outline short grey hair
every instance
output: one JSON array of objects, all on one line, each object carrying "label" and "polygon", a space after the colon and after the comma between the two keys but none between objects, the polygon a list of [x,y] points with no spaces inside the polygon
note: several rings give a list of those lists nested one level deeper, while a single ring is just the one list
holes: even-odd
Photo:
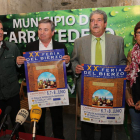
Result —
[{"label": "short grey hair", "polygon": [[91,20],[91,17],[95,14],[99,14],[103,15],[104,21],[105,24],[107,21],[107,15],[104,11],[100,10],[97,10],[93,11],[90,15],[89,20]]},{"label": "short grey hair", "polygon": [[54,22],[49,19],[43,19],[39,21],[38,24],[38,25],[42,23],[50,23],[51,27],[51,31],[54,31],[55,30],[55,26]]}]

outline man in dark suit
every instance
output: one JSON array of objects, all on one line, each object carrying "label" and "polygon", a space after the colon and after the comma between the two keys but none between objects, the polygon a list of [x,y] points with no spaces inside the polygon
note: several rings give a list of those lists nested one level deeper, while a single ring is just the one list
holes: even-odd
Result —
[{"label": "man in dark suit", "polygon": [[[91,13],[89,18],[90,22],[90,26],[91,34],[87,36],[79,38],[80,39],[75,40],[73,54],[72,52],[72,57],[71,61],[72,63],[72,67],[74,74],[77,78],[77,89],[79,96],[80,99],[81,97],[81,74],[82,70],[84,70],[81,64],[103,65],[126,65],[126,58],[124,54],[124,42],[122,37],[117,36],[109,34],[106,34],[105,31],[107,24],[107,16],[105,12],[100,10],[96,10]],[[85,122],[81,122],[81,130],[82,140],[94,140],[94,124]],[[113,129],[112,125],[101,125],[101,136],[100,140],[112,140],[112,135]],[[102,56],[97,59],[102,58],[100,62],[96,59],[97,54],[96,51],[96,44],[98,39],[100,40],[101,51],[101,55]]]},{"label": "man in dark suit", "polygon": [[[39,20],[38,33],[39,40],[36,41],[31,43],[27,44],[26,48],[26,52],[29,51],[49,50],[56,49],[64,49],[65,51],[65,55],[61,58],[64,59],[65,59],[65,61],[67,69],[70,69],[70,56],[68,56],[67,50],[64,44],[58,42],[53,40],[52,38],[54,34],[55,30],[55,26],[53,22],[51,20],[47,19],[44,19],[40,21]],[[49,107],[51,115],[52,120],[52,124],[53,134],[55,138],[57,138],[64,139],[63,132],[63,107],[61,106],[58,106],[54,107]],[[39,120],[37,132],[38,135],[45,135],[45,116],[46,108],[42,108],[42,115],[40,120]],[[18,64],[23,64],[25,60],[25,58],[23,57],[18,57]]]}]

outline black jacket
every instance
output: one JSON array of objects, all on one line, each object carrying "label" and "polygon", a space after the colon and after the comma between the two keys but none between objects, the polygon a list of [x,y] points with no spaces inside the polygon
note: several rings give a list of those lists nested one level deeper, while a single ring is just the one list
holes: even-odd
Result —
[{"label": "black jacket", "polygon": [[[28,44],[27,44],[25,52],[26,50],[26,52],[33,51],[39,51],[39,40],[35,40],[37,41],[32,42]],[[53,45],[53,49],[64,49],[65,53],[65,55],[69,55],[68,54],[66,46],[62,43],[52,40],[52,45],[53,43],[52,47]],[[71,67],[71,61],[68,67],[66,67],[66,70],[69,70]]]}]

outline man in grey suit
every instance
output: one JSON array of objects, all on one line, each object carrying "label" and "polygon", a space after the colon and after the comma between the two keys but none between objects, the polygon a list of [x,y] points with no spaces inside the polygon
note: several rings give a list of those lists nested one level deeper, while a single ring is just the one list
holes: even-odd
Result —
[{"label": "man in grey suit", "polygon": [[[124,42],[122,37],[117,36],[109,34],[106,34],[105,31],[107,24],[107,16],[105,12],[100,10],[96,10],[91,13],[89,18],[90,20],[90,26],[91,34],[87,36],[79,38],[80,39],[75,40],[73,54],[72,52],[72,57],[71,61],[72,63],[72,67],[74,74],[77,78],[77,89],[79,96],[80,99],[81,97],[81,76],[80,76],[83,69],[84,68],[80,65],[83,64],[102,65],[126,65],[126,58],[124,54]],[[81,122],[81,128],[82,140],[94,140],[94,124],[85,122]],[[113,129],[112,125],[101,125],[101,136],[100,140],[110,140],[112,139],[112,135]],[[96,45],[97,41],[96,38],[100,38],[101,53],[102,57],[102,63],[100,64],[96,62]]]}]

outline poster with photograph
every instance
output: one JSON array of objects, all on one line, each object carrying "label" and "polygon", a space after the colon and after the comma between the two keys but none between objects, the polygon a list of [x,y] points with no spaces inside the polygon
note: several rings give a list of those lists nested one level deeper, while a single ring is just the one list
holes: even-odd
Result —
[{"label": "poster with photograph", "polygon": [[28,98],[29,108],[31,108],[36,105],[42,108],[44,107],[57,106],[64,105],[68,105],[69,103],[68,96],[67,81],[66,70],[65,61],[61,59],[64,55],[64,49],[56,49],[52,50],[37,51],[29,52],[24,52],[23,55],[26,59],[25,63],[24,64],[25,68],[26,82],[27,86]]},{"label": "poster with photograph", "polygon": [[123,124],[124,117],[125,97],[126,77],[126,72],[124,72],[126,65],[109,65],[92,65],[84,64],[83,67],[84,67],[84,71],[82,73],[82,82],[81,89],[82,87],[81,102],[81,120],[83,121],[100,124]]}]

